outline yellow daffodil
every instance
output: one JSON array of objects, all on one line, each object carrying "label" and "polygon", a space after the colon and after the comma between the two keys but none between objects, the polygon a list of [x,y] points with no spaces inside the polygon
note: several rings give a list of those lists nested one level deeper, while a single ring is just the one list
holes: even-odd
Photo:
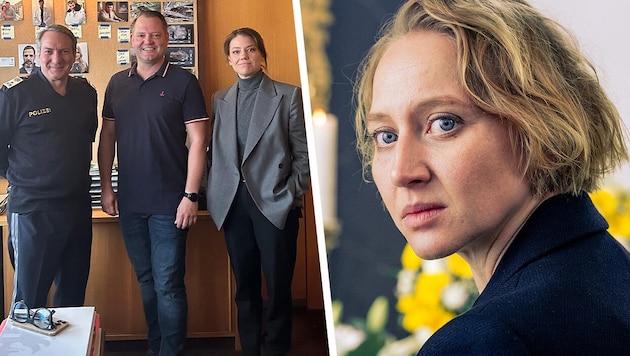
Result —
[{"label": "yellow daffodil", "polygon": [[434,273],[430,274],[421,274],[418,278],[416,284],[415,301],[421,305],[436,306],[440,304],[441,297],[441,293],[439,293],[451,280],[450,276],[446,273]]},{"label": "yellow daffodil", "polygon": [[410,245],[406,244],[401,255],[401,264],[404,269],[408,269],[415,270],[421,267],[422,263],[422,259],[419,258],[412,249]]},{"label": "yellow daffodil", "polygon": [[609,233],[620,240],[630,241],[630,196],[625,189],[617,187],[618,188],[607,188],[599,190],[590,194],[592,200],[599,211],[609,224]]},{"label": "yellow daffodil", "polygon": [[455,254],[447,257],[446,260],[447,265],[450,271],[456,276],[463,279],[468,279],[473,277],[471,269],[467,262],[459,255]]},{"label": "yellow daffodil", "polygon": [[611,191],[606,189],[602,189],[595,192],[590,195],[593,202],[600,212],[604,217],[611,216],[615,215],[617,211],[617,202],[616,195]]}]

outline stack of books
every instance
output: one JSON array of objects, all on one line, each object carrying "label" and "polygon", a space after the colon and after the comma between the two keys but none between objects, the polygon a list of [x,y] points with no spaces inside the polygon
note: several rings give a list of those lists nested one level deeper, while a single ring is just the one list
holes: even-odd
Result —
[{"label": "stack of books", "polygon": [[68,325],[56,334],[51,336],[41,332],[31,330],[10,319],[5,319],[0,326],[0,356],[11,355],[43,355],[52,356],[56,355],[65,356],[101,356],[104,342],[104,334],[100,324],[100,315],[96,313],[94,306],[85,307],[52,308],[55,310],[54,319],[64,320]]},{"label": "stack of books", "polygon": [[0,215],[4,213],[6,210],[8,202],[8,193],[6,194],[0,194]]},{"label": "stack of books", "polygon": [[[91,200],[91,204],[93,209],[97,209],[101,208],[101,184],[99,172],[98,168],[94,164],[90,169],[91,185],[90,190]],[[118,177],[117,169],[114,167],[112,170],[112,185],[115,192],[117,191],[117,187]]]}]

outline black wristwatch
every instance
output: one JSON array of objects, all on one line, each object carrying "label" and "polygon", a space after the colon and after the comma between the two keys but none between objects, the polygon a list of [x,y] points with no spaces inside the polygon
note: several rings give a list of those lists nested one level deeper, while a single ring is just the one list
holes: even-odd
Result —
[{"label": "black wristwatch", "polygon": [[193,202],[197,202],[198,200],[198,194],[196,193],[190,193],[184,192],[183,195],[183,197],[185,197],[189,199],[189,200]]}]

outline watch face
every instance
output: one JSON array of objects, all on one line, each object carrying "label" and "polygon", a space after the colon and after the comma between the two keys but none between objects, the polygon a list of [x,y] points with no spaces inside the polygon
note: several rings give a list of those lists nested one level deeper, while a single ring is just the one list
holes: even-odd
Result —
[{"label": "watch face", "polygon": [[184,196],[185,197],[189,199],[193,202],[197,202],[198,200],[198,194],[196,193],[186,193],[185,191]]}]

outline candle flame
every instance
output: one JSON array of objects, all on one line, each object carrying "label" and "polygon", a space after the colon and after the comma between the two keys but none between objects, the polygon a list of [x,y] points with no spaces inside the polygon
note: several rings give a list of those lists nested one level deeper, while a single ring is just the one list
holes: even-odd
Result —
[{"label": "candle flame", "polygon": [[324,126],[327,120],[327,116],[326,112],[322,109],[316,109],[313,113],[313,123],[317,126]]}]

